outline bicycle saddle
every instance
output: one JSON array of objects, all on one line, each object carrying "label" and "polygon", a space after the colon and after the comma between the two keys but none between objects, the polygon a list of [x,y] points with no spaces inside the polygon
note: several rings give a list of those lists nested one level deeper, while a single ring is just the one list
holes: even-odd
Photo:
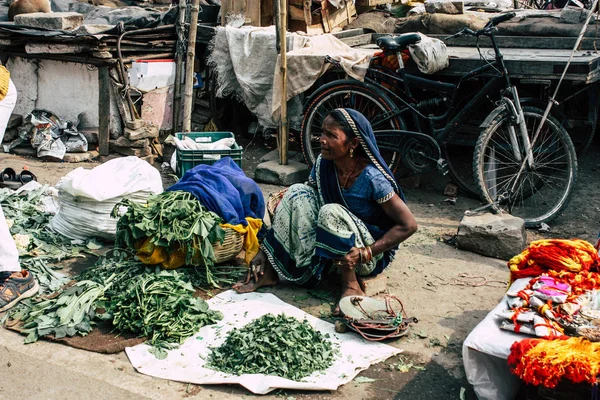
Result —
[{"label": "bicycle saddle", "polygon": [[420,36],[416,33],[408,33],[397,36],[387,36],[381,37],[376,40],[376,44],[384,51],[397,51],[402,50],[409,45],[417,43],[420,41]]}]

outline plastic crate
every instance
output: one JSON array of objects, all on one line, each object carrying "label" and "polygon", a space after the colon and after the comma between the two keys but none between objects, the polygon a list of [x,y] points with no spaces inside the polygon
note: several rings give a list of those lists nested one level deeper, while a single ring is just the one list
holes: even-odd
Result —
[{"label": "plastic crate", "polygon": [[[177,169],[176,173],[180,178],[188,170],[200,164],[212,165],[224,157],[231,157],[238,166],[242,167],[242,160],[243,148],[235,142],[231,149],[225,150],[176,150]],[[211,143],[226,138],[235,138],[232,132],[187,132],[185,133],[176,133],[177,139],[182,139],[186,136],[200,143]]]}]

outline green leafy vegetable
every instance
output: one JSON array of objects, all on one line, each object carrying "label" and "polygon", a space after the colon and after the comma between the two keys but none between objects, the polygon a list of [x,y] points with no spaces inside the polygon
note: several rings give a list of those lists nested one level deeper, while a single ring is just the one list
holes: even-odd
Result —
[{"label": "green leafy vegetable", "polygon": [[315,329],[306,321],[301,322],[295,318],[286,316],[282,314],[277,316],[266,314],[243,327],[232,331],[220,347],[213,348],[208,360],[207,367],[223,372],[237,375],[246,374],[257,374],[274,375],[294,380],[299,380],[318,371],[324,371],[332,365],[334,358],[339,352],[329,339],[329,334],[324,335]]},{"label": "green leafy vegetable", "polygon": [[[197,332],[202,326],[212,324],[221,319],[222,315],[218,312],[210,310],[208,304],[200,298],[193,297],[195,291],[191,284],[183,280],[181,275],[175,271],[162,271],[154,273],[145,273],[129,280],[129,284],[122,292],[113,294],[108,305],[108,312],[113,316],[113,324],[117,330],[131,332],[140,336],[149,336],[149,344],[158,348],[172,348]],[[163,353],[154,352],[157,357]]]},{"label": "green leafy vegetable", "polygon": [[[204,267],[208,283],[217,287],[211,268],[214,264],[215,256],[212,244],[218,242],[223,243],[225,232],[220,226],[222,219],[214,213],[206,210],[196,198],[190,193],[179,191],[161,193],[148,199],[147,206],[124,199],[116,205],[111,214],[112,218],[119,218],[117,225],[116,246],[130,249],[139,248],[141,242],[148,238],[153,246],[164,248],[170,256],[179,249],[185,250],[185,264]],[[125,212],[121,211],[126,208]]]}]

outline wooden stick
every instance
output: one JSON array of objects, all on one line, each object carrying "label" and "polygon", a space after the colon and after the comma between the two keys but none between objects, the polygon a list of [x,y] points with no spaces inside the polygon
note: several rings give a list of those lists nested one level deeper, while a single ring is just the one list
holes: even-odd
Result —
[{"label": "wooden stick", "polygon": [[281,110],[280,108],[281,116],[280,134],[279,147],[279,156],[281,165],[288,165],[288,128],[287,105],[287,22],[287,0],[280,0],[280,16],[279,20],[280,24],[280,53],[281,69],[282,89]]},{"label": "wooden stick", "polygon": [[109,67],[105,66],[98,67],[98,75],[99,93],[98,102],[99,124],[98,132],[99,146],[99,154],[106,157],[109,153],[110,125],[110,113],[111,91],[111,86],[109,72]]},{"label": "wooden stick", "polygon": [[193,5],[191,8],[190,27],[185,70],[185,83],[184,106],[184,110],[182,130],[184,132],[191,132],[191,118],[193,103],[193,90],[194,78],[193,73],[197,30],[198,20],[199,4],[200,0],[193,0]]}]

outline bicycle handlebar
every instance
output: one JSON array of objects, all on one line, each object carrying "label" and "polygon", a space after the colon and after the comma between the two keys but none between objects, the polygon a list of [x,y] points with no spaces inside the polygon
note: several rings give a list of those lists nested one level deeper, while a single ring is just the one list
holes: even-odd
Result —
[{"label": "bicycle handlebar", "polygon": [[466,27],[461,30],[455,34],[445,38],[447,40],[458,37],[466,35],[472,36],[476,36],[476,37],[487,34],[492,31],[493,28],[500,23],[507,21],[511,19],[516,16],[516,12],[510,12],[498,16],[489,20],[489,21],[484,28],[477,31],[473,31],[472,29]]}]

